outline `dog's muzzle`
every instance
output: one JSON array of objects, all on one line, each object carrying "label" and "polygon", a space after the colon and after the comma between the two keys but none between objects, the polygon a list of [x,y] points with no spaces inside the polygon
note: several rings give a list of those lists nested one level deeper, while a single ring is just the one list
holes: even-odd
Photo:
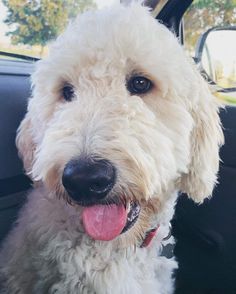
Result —
[{"label": "dog's muzzle", "polygon": [[113,164],[109,161],[104,159],[82,158],[69,161],[66,165],[63,172],[62,181],[64,187],[70,198],[77,204],[83,206],[82,219],[86,233],[95,240],[101,240],[108,241],[129,230],[135,223],[139,217],[140,207],[137,202],[125,200],[125,196],[111,196],[109,192],[111,191],[115,184],[116,180],[116,170]]}]

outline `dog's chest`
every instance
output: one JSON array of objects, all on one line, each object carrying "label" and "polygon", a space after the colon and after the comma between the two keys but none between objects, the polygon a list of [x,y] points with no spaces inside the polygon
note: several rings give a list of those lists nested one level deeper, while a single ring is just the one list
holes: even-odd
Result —
[{"label": "dog's chest", "polygon": [[84,293],[109,294],[131,293],[140,294],[146,292],[150,294],[157,292],[152,289],[157,289],[159,282],[156,275],[158,264],[158,257],[152,258],[151,254],[147,254],[146,249],[137,249],[136,252],[113,252],[96,252],[90,248],[86,249],[84,245],[83,248],[76,248],[63,253],[58,253],[62,258],[57,265],[58,270],[60,273],[60,280],[51,286],[50,293],[58,289],[59,293],[77,293],[86,294]]}]

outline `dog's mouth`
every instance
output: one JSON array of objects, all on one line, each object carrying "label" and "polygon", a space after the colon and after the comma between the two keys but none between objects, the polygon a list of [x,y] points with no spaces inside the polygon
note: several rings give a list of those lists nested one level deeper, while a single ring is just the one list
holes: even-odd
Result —
[{"label": "dog's mouth", "polygon": [[85,230],[88,235],[94,239],[97,240],[109,241],[112,240],[121,234],[127,232],[134,225],[138,218],[141,210],[140,205],[136,202],[131,201],[125,204],[97,204],[83,208],[82,219]]}]

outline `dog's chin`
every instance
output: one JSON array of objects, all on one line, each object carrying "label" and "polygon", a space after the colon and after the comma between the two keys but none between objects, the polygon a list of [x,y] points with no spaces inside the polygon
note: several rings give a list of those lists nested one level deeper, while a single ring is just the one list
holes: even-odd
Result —
[{"label": "dog's chin", "polygon": [[127,232],[134,226],[138,219],[140,214],[141,208],[137,201],[125,201],[115,197],[112,199],[107,200],[90,202],[84,201],[78,202],[75,204],[82,206],[82,219],[84,227],[86,232],[92,239],[97,240],[106,241],[110,241]]}]

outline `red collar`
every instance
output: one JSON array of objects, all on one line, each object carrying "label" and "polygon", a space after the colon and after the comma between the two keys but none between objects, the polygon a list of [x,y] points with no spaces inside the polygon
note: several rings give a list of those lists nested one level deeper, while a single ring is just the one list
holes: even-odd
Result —
[{"label": "red collar", "polygon": [[147,231],[141,245],[140,244],[140,248],[148,247],[150,244],[153,238],[154,238],[157,233],[159,226],[159,225],[155,228],[153,228]]}]

